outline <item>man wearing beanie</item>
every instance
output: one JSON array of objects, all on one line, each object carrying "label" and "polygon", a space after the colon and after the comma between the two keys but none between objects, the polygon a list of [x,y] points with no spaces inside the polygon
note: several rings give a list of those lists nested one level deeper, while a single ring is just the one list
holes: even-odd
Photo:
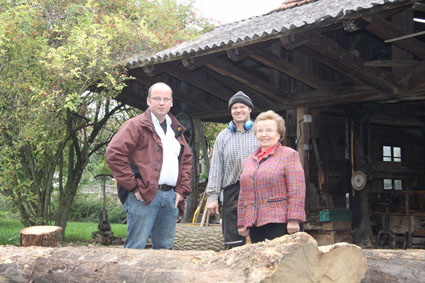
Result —
[{"label": "man wearing beanie", "polygon": [[234,247],[243,245],[245,242],[245,237],[241,237],[238,233],[237,224],[237,206],[240,188],[239,179],[242,169],[242,162],[259,146],[252,128],[253,123],[250,119],[250,115],[254,108],[252,101],[244,92],[240,91],[230,98],[228,105],[228,110],[233,118],[228,127],[220,132],[217,137],[214,146],[208,184],[206,190],[208,197],[207,207],[210,214],[217,214],[219,210],[218,200],[222,189],[223,190],[222,211],[222,227],[224,239],[224,245],[226,249],[230,249]]}]

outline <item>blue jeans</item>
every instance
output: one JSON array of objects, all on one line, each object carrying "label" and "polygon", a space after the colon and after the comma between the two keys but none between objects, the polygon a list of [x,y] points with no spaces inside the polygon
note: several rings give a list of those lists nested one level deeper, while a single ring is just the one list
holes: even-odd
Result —
[{"label": "blue jeans", "polygon": [[145,205],[144,202],[138,201],[133,193],[129,193],[123,207],[127,215],[127,237],[124,246],[126,248],[144,249],[146,245],[149,236],[151,236],[152,248],[155,249],[171,249],[173,246],[176,224],[178,213],[178,208],[174,208],[174,205],[176,194],[173,190],[165,191],[158,190],[153,200],[149,205]]}]

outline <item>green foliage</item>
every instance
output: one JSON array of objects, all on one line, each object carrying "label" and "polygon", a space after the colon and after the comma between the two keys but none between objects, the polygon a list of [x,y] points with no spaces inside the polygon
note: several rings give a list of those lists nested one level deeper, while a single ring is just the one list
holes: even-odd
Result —
[{"label": "green foliage", "polygon": [[223,123],[207,122],[203,122],[203,127],[205,138],[207,139],[209,147],[211,150],[215,142],[217,136],[220,132],[221,131],[227,127],[227,124]]},{"label": "green foliage", "polygon": [[0,92],[0,193],[7,195],[18,211],[25,225],[45,224],[49,222],[49,212],[52,193],[57,192],[56,224],[65,227],[69,210],[77,191],[79,183],[91,156],[103,148],[118,127],[122,106],[111,100],[125,87],[125,81],[130,79],[124,66],[125,59],[132,56],[149,53],[168,47],[201,33],[208,25],[194,16],[190,3],[186,5],[177,4],[175,0],[153,1],[127,0],[46,0],[20,1],[0,0]]},{"label": "green foliage", "polygon": [[15,220],[19,219],[19,215],[18,211],[15,206],[14,206],[12,201],[7,197],[0,195],[0,219],[11,219]]},{"label": "green foliage", "polygon": [[[70,221],[81,222],[99,222],[100,213],[103,208],[103,199],[101,195],[83,194],[78,194],[74,200],[70,215]],[[106,202],[106,209],[108,214],[109,222],[112,223],[122,223],[126,219],[126,215],[119,200],[116,199],[115,196],[107,195]]]}]

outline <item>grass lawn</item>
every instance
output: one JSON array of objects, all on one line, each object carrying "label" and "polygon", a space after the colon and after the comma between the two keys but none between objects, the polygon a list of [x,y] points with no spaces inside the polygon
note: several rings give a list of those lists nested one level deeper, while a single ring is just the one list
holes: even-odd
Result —
[{"label": "grass lawn", "polygon": [[[97,231],[98,229],[98,223],[84,222],[68,222],[65,233],[65,241],[69,243],[79,244],[83,245],[87,245],[92,239],[92,232]],[[0,245],[14,245],[18,246],[20,237],[20,230],[24,228],[20,221],[14,220],[9,220],[0,220]],[[127,225],[123,224],[111,224],[112,231],[115,237],[119,237],[126,238],[126,233]]]},{"label": "grass lawn", "polygon": [[24,228],[24,227],[20,222],[20,221],[15,220],[11,220],[5,219],[7,220],[0,220],[0,245],[19,245],[20,235],[20,230]]}]

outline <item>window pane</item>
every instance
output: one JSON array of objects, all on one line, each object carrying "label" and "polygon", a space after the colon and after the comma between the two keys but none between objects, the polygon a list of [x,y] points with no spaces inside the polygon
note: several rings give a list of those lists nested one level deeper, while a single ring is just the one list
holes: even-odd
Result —
[{"label": "window pane", "polygon": [[401,148],[399,147],[394,147],[393,150],[393,156],[396,157],[402,158],[401,157]]},{"label": "window pane", "polygon": [[391,147],[389,146],[383,146],[383,156],[390,156],[391,158]]},{"label": "window pane", "polygon": [[397,162],[401,162],[401,158],[394,158],[394,160],[392,161]]},{"label": "window pane", "polygon": [[392,179],[384,179],[383,181],[384,189],[387,190],[391,190],[393,189],[392,184]]},{"label": "window pane", "polygon": [[386,162],[391,162],[391,160],[392,162],[391,157],[383,157],[383,161]]},{"label": "window pane", "polygon": [[402,190],[402,180],[394,180],[394,189],[397,190]]}]

